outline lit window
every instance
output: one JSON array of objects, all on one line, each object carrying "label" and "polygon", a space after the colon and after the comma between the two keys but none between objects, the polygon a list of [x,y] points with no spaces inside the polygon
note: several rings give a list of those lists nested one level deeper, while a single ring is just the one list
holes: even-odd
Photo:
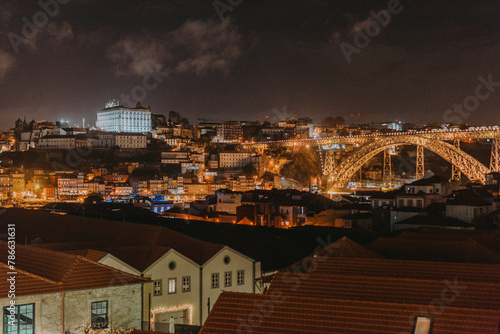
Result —
[{"label": "lit window", "polygon": [[10,319],[9,316],[11,315],[10,311],[8,307],[4,307],[4,326],[3,333],[8,334],[22,334],[31,334],[35,333],[34,314],[34,304],[27,304],[15,306],[14,313],[15,319]]},{"label": "lit window", "polygon": [[212,288],[218,288],[219,286],[219,273],[213,273],[211,276],[211,284]]},{"label": "lit window", "polygon": [[92,302],[91,305],[91,324],[93,329],[98,329],[107,328],[108,326],[108,301],[101,301],[99,302]]},{"label": "lit window", "polygon": [[237,284],[239,285],[243,285],[244,283],[244,270],[238,270],[237,273]]},{"label": "lit window", "polygon": [[169,294],[173,294],[176,293],[176,278],[171,278],[168,280],[168,284]]},{"label": "lit window", "polygon": [[190,276],[187,276],[182,278],[182,292],[189,292],[190,290]]},{"label": "lit window", "polygon": [[162,280],[157,280],[153,281],[153,295],[156,296],[162,295]]},{"label": "lit window", "polygon": [[225,272],[224,280],[225,284],[225,287],[230,287],[232,284],[232,272]]},{"label": "lit window", "polygon": [[416,316],[415,319],[412,334],[431,334],[433,325],[434,319],[433,317],[420,316]]}]

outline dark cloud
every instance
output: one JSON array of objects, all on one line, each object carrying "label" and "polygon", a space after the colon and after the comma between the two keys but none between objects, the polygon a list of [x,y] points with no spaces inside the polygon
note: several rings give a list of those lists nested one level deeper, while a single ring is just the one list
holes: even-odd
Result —
[{"label": "dark cloud", "polygon": [[127,36],[108,48],[106,54],[117,66],[116,75],[130,75],[143,76],[151,71],[151,69],[175,71],[180,73],[191,72],[201,75],[210,72],[220,72],[227,75],[237,59],[241,56],[242,37],[238,32],[236,27],[227,20],[221,23],[199,20],[195,21],[189,21],[173,31],[164,34],[146,33]]},{"label": "dark cloud", "polygon": [[8,72],[14,64],[15,60],[13,56],[10,54],[4,51],[0,50],[0,82],[2,82]]},{"label": "dark cloud", "polygon": [[[352,113],[362,113],[361,121],[400,119],[416,122],[418,114],[425,121],[439,121],[444,111],[474,92],[478,76],[492,74],[494,79],[500,81],[500,39],[496,32],[500,27],[500,2],[484,0],[401,1],[404,9],[348,63],[339,46],[340,41],[353,44],[355,35],[373,21],[370,13],[387,9],[388,0],[343,1],[339,0],[265,0],[244,1],[230,12],[227,21],[221,22],[211,1],[193,0],[106,0],[72,0],[38,33],[28,46],[15,53],[6,37],[8,32],[21,33],[22,17],[31,18],[40,8],[36,2],[7,0],[0,3],[0,75],[1,129],[10,128],[17,117],[48,119],[63,117],[80,122],[83,117],[93,122],[96,112],[107,101],[129,92],[136,86],[151,67],[172,73],[143,101],[159,113],[175,110],[192,119],[207,117],[218,119],[248,119],[269,115],[273,109],[287,110],[292,114],[309,116],[319,120],[326,116],[342,116],[349,120]],[[500,94],[499,90],[481,105],[471,121],[479,123],[500,123],[497,117]]]}]

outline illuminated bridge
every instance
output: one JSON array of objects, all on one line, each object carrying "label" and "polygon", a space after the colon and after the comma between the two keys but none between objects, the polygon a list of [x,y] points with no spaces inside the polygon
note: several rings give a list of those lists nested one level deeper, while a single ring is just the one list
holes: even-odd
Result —
[{"label": "illuminated bridge", "polygon": [[[302,146],[319,147],[323,153],[323,174],[328,176],[332,182],[332,187],[345,187],[356,172],[370,159],[379,153],[384,151],[384,168],[383,173],[384,181],[390,185],[391,172],[390,155],[389,151],[392,147],[404,145],[417,145],[416,178],[422,178],[424,174],[424,148],[437,154],[452,164],[452,180],[459,180],[461,172],[472,181],[476,181],[485,184],[486,174],[490,172],[499,172],[499,148],[500,126],[485,126],[465,129],[449,129],[425,131],[417,131],[382,133],[320,138],[296,139],[266,142],[248,143],[241,144],[246,149],[262,150],[283,147],[298,147]],[[460,141],[481,140],[483,139],[491,139],[492,144],[490,166],[488,168],[472,156],[460,149]],[[334,153],[329,148],[336,145],[352,145],[355,149],[337,165]]]}]

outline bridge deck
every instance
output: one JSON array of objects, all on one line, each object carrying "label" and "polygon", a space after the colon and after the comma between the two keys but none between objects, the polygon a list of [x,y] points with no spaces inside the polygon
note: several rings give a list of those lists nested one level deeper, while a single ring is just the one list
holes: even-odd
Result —
[{"label": "bridge deck", "polygon": [[380,138],[399,136],[417,136],[448,141],[452,141],[456,139],[464,140],[465,139],[491,139],[500,136],[500,126],[485,126],[483,127],[471,128],[464,130],[443,130],[421,131],[394,132],[388,133],[381,133],[367,134],[348,136],[337,136],[322,138],[293,139],[276,141],[249,143],[240,144],[247,149],[263,149],[272,146],[301,146],[305,145],[318,146],[323,146],[345,144],[365,144]]}]

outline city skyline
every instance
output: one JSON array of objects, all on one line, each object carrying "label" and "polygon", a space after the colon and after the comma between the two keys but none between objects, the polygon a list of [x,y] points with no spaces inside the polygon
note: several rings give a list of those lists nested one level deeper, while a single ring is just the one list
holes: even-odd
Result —
[{"label": "city skyline", "polygon": [[[79,125],[83,117],[91,124],[95,123],[95,115],[109,99],[135,102],[134,95],[145,105],[150,105],[154,113],[163,114],[175,109],[194,123],[200,118],[245,120],[277,116],[308,116],[318,121],[327,116],[342,116],[349,123],[356,123],[355,114],[360,113],[360,123],[397,119],[409,123],[458,121],[473,124],[497,124],[496,114],[500,96],[495,85],[500,81],[498,55],[500,42],[498,18],[500,10],[498,2],[479,1],[474,3],[445,1],[440,3],[403,1],[399,4],[389,1],[359,2],[355,5],[332,1],[254,2],[234,2],[232,7],[225,2],[143,2],[127,1],[102,3],[91,0],[60,1],[26,4],[5,1],[0,4],[0,98],[3,114],[0,129],[7,131],[18,117],[40,120],[68,119]],[[471,103],[470,111],[456,112],[453,105]],[[377,30],[375,22],[382,24],[386,13],[392,13],[386,26]],[[486,81],[493,85],[478,92],[476,88]],[[371,34],[368,41],[361,42],[359,32]],[[37,20],[38,24],[30,34],[29,24]]]}]

